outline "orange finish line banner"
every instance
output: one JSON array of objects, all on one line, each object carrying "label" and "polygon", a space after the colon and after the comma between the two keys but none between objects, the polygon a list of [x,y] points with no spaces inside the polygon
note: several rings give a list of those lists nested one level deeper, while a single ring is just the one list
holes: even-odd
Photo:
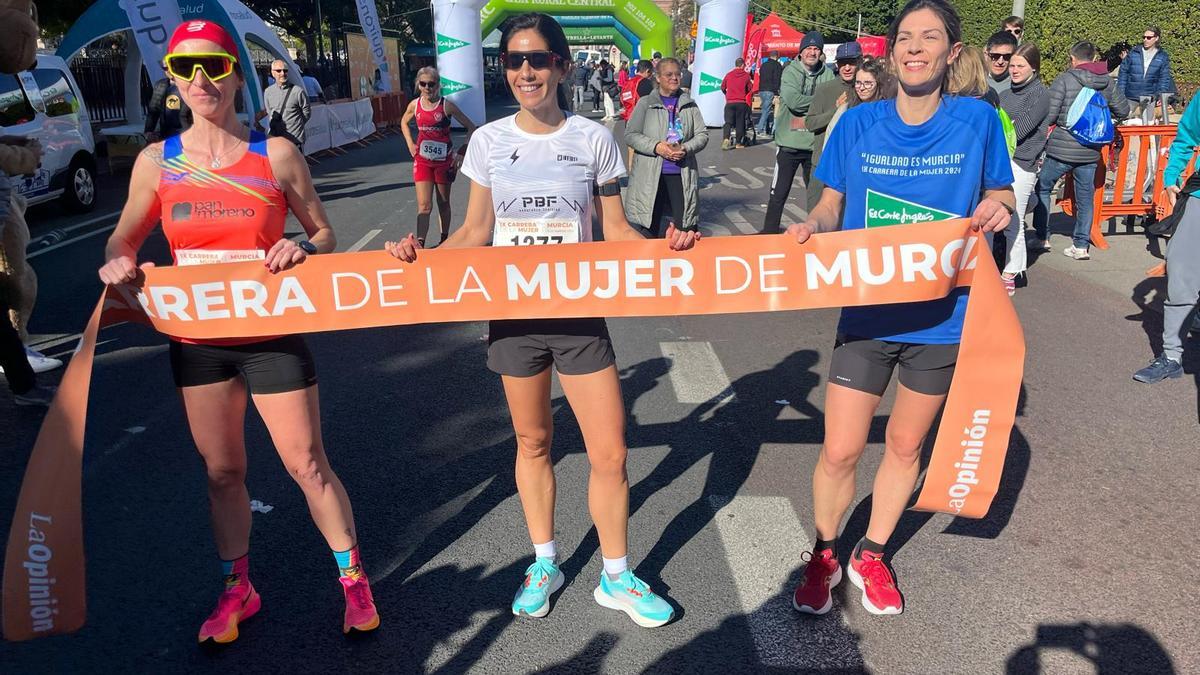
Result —
[{"label": "orange finish line banner", "polygon": [[97,334],[100,326],[118,321],[143,321],[164,334],[184,338],[251,337],[437,322],[532,318],[668,316],[795,310],[922,301],[942,298],[961,285],[971,287],[957,365],[916,509],[977,518],[985,516],[999,485],[1023,372],[1024,340],[1018,318],[983,239],[961,220],[822,234],[799,246],[787,235],[707,238],[690,251],[672,252],[662,240],[420,251],[417,262],[404,264],[382,251],[314,256],[292,270],[272,276],[260,262],[150,268],[141,284],[109,288],[93,313],[35,443],[16,508],[5,559],[3,609],[4,637],[15,640],[76,631],[86,619],[81,492],[81,471],[87,404]]}]

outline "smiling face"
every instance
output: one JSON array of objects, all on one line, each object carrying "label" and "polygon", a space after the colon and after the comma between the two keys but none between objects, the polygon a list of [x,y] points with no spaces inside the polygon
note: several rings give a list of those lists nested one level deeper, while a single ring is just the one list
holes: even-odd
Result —
[{"label": "smiling face", "polygon": [[942,88],[947,68],[957,57],[962,48],[962,43],[951,44],[945,25],[938,15],[930,9],[924,8],[907,14],[899,25],[892,53],[892,62],[902,88],[910,96],[928,95]]},{"label": "smiling face", "polygon": [[815,46],[808,46],[800,54],[800,58],[803,64],[810,69],[816,66],[819,61],[822,54],[822,50]]},{"label": "smiling face", "polygon": [[[533,68],[530,59],[525,59],[516,70],[508,68],[512,63],[506,64],[506,77],[515,98],[522,109],[535,110],[547,107],[557,107],[557,92],[559,84],[565,77],[570,67],[568,61],[552,58],[545,68]],[[528,53],[547,53],[550,49],[548,42],[539,32],[533,29],[524,29],[514,33],[506,46],[508,55]]]},{"label": "smiling face", "polygon": [[1013,56],[1009,69],[1011,79],[1013,83],[1019,85],[1027,81],[1032,75],[1034,71],[1028,61],[1022,56]]},{"label": "smiling face", "polygon": [[866,71],[860,70],[856,73],[855,80],[855,92],[861,101],[870,101],[875,94],[877,87],[877,82],[873,74]]},{"label": "smiling face", "polygon": [[681,69],[677,64],[668,61],[664,63],[660,63],[657,72],[657,80],[661,94],[668,96],[672,95],[680,89],[681,77]]},{"label": "smiling face", "polygon": [[1011,45],[994,45],[987,50],[986,55],[988,59],[989,70],[992,76],[996,78],[1002,78],[1004,73],[1008,71],[1014,49]]},{"label": "smiling face", "polygon": [[[203,70],[196,70],[195,75],[190,82],[178,77],[173,78],[184,101],[194,114],[209,119],[217,119],[232,112],[237,92],[242,88],[244,81],[236,72],[215,82],[211,81]],[[189,39],[179,42],[172,54],[206,54],[221,53],[225,51],[219,44],[203,39]]]}]

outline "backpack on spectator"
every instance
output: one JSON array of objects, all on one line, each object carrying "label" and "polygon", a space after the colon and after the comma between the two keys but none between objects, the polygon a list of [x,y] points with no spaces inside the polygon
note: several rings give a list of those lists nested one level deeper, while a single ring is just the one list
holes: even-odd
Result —
[{"label": "backpack on spectator", "polygon": [[1105,98],[1100,91],[1084,86],[1077,94],[1068,112],[1066,123],[1067,130],[1075,140],[1085,147],[1100,148],[1112,142],[1115,136],[1113,121]]}]

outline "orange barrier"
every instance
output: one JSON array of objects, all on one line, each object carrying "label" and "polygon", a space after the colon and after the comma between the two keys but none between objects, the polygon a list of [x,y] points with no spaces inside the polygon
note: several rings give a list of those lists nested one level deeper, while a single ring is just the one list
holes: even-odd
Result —
[{"label": "orange barrier", "polygon": [[370,97],[373,113],[373,119],[377,130],[394,129],[399,129],[401,119],[408,103],[407,96],[403,93],[395,93],[375,96]]},{"label": "orange barrier", "polygon": [[[1176,125],[1117,126],[1118,142],[1102,148],[1094,183],[1091,241],[1096,248],[1105,249],[1109,247],[1101,228],[1102,223],[1117,216],[1148,216],[1155,211],[1154,197],[1163,190],[1163,174],[1169,149],[1176,135]],[[1074,215],[1075,195],[1073,177],[1068,173],[1065,179],[1064,196],[1059,202],[1065,214]],[[1111,201],[1107,198],[1105,189],[1108,167],[1113,164],[1113,151],[1119,146],[1115,161]],[[1152,155],[1157,158],[1153,183],[1147,197],[1143,189],[1149,170],[1149,159]],[[1130,156],[1136,146],[1137,151],[1133,182],[1128,181]],[[1152,151],[1152,142],[1155,138],[1159,141],[1157,151]],[[1127,188],[1133,188],[1128,201],[1125,196]]]}]

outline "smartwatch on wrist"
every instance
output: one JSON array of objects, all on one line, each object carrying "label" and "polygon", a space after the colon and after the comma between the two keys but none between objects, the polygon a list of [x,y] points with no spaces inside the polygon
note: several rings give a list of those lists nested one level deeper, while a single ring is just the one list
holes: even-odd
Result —
[{"label": "smartwatch on wrist", "polygon": [[298,242],[298,247],[302,250],[309,255],[314,255],[318,253],[318,249],[312,242],[307,240],[302,241]]}]

